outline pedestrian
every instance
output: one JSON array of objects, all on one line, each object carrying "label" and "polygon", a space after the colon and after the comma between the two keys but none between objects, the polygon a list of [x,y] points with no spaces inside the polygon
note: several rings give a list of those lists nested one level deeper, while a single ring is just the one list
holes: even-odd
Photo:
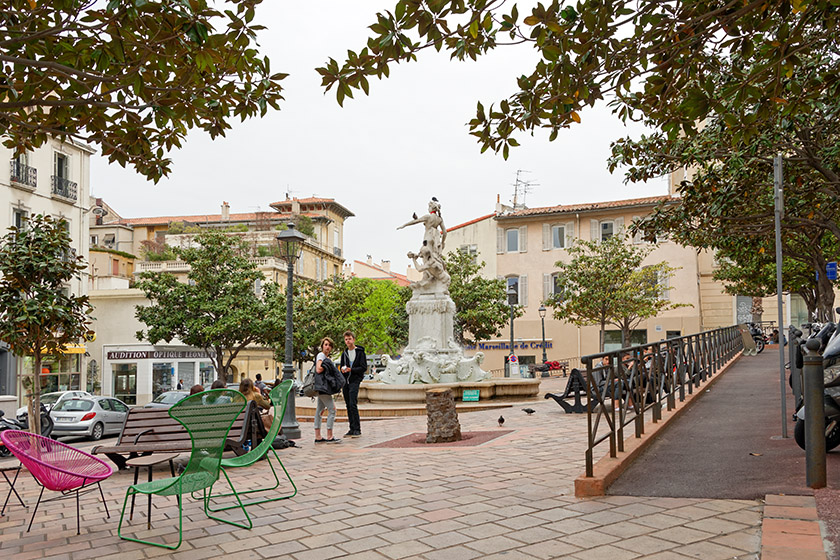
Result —
[{"label": "pedestrian", "polygon": [[266,430],[269,430],[273,421],[273,416],[271,413],[272,406],[270,400],[266,399],[256,388],[254,382],[248,377],[242,379],[239,385],[239,392],[243,394],[248,401],[254,401],[257,406],[267,412],[261,414],[261,420]]},{"label": "pedestrian", "polygon": [[[340,443],[341,440],[334,437],[333,430],[336,414],[336,410],[332,395],[339,390],[333,390],[333,376],[342,377],[329,357],[334,348],[334,343],[328,336],[321,340],[320,351],[316,357],[315,372],[315,388],[318,393],[316,401],[316,407],[314,421],[315,443]],[[328,413],[326,431],[326,439],[321,436],[322,413],[326,409]]]},{"label": "pedestrian", "polygon": [[259,391],[264,397],[268,391],[267,385],[262,381],[262,377],[260,373],[257,373],[255,376],[254,385]]},{"label": "pedestrian", "polygon": [[345,376],[346,382],[342,390],[349,422],[349,430],[345,437],[355,438],[361,436],[360,416],[358,409],[358,397],[360,385],[368,368],[365,350],[362,346],[355,345],[355,334],[348,330],[343,335],[346,347],[340,358],[341,373]]},{"label": "pedestrian", "polygon": [[179,379],[176,389],[178,390],[182,390],[183,388],[183,380],[181,379]]},{"label": "pedestrian", "polygon": [[190,396],[204,391],[203,385],[197,384],[191,387],[189,392]]}]

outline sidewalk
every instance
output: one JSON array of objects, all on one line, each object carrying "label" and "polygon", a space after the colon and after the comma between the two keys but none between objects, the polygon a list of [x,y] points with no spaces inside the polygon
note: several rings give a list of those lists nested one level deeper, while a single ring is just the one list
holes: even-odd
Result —
[{"label": "sidewalk", "polygon": [[[583,471],[586,442],[586,415],[566,415],[552,400],[529,401],[528,406],[537,412],[529,417],[517,406],[501,411],[506,420],[503,430],[497,427],[498,410],[461,414],[462,431],[513,431],[479,446],[452,448],[393,449],[369,447],[425,429],[425,417],[412,417],[363,422],[363,437],[332,445],[314,446],[308,424],[303,424],[302,447],[279,452],[300,490],[294,499],[250,508],[256,527],[248,532],[206,518],[198,501],[185,501],[185,541],[176,553],[120,540],[116,535],[119,508],[133,474],[125,470],[102,484],[113,516],[107,521],[96,493],[82,496],[82,536],[75,536],[75,505],[72,499],[41,505],[30,534],[25,533],[29,513],[16,505],[0,521],[0,555],[4,558],[90,558],[124,560],[162,556],[177,558],[291,558],[297,560],[327,560],[332,558],[466,560],[474,558],[604,560],[758,559],[761,543],[762,500],[610,496],[580,501],[573,496],[574,479]],[[146,532],[144,514],[134,515],[139,534],[171,541],[177,537],[177,510],[174,499],[155,498],[151,532]],[[254,485],[270,476],[266,464],[230,473],[238,486]],[[28,476],[19,485],[27,503],[35,504],[38,488]],[[346,424],[338,424],[336,434],[346,432]],[[167,476],[162,469],[154,477]]]}]

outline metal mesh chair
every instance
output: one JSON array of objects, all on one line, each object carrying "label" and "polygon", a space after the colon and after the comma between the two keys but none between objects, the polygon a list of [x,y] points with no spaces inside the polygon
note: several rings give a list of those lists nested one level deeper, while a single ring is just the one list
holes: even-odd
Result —
[{"label": "metal mesh chair", "polygon": [[73,447],[48,438],[23,431],[7,430],[0,433],[0,439],[42,487],[26,532],[30,529],[45,489],[61,492],[62,496],[53,499],[66,497],[75,493],[77,516],[77,534],[80,534],[79,491],[95,484],[99,489],[106,512],[106,517],[110,517],[100,483],[113,473],[113,469],[102,460]]},{"label": "metal mesh chair", "polygon": [[[191,437],[192,449],[189,461],[180,476],[132,485],[127,490],[118,528],[118,535],[123,539],[176,550],[183,540],[183,516],[182,495],[202,491],[205,513],[212,519],[244,528],[252,528],[252,522],[234,488],[233,493],[247,520],[247,525],[212,516],[208,508],[209,502],[208,490],[214,485],[222,472],[230,485],[230,480],[221,468],[222,453],[227,436],[233,423],[245,407],[247,402],[242,394],[234,390],[220,389],[195,394],[179,402],[169,410],[169,415],[185,427]],[[131,497],[138,494],[178,497],[179,523],[179,540],[174,546],[125,536],[121,533],[126,505]]]},{"label": "metal mesh chair", "polygon": [[[293,385],[293,380],[287,379],[274,387],[271,391],[269,396],[273,404],[274,416],[272,424],[267,435],[258,446],[251,451],[243,455],[230,458],[222,459],[221,464],[222,469],[249,467],[266,456],[276,482],[271,488],[259,488],[251,490],[238,491],[239,496],[260,492],[268,492],[277,489],[281,483],[271,458],[272,454],[285,474],[293,489],[291,494],[269,497],[247,502],[247,506],[288,499],[296,495],[297,491],[296,486],[272,445],[281,428],[282,421],[288,401],[288,397]],[[210,511],[222,511],[238,507],[233,505],[217,508],[210,508]],[[212,498],[219,498],[230,497],[232,493],[218,494]],[[211,488],[208,498],[212,492]]]}]

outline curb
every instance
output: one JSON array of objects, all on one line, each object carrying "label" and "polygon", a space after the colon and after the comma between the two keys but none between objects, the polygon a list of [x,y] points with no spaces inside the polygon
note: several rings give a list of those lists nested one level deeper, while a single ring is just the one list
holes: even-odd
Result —
[{"label": "curb", "polygon": [[684,401],[676,403],[676,407],[670,411],[663,410],[661,420],[656,423],[646,423],[645,432],[639,439],[633,434],[626,438],[624,442],[624,452],[618,452],[615,458],[609,457],[609,452],[593,465],[593,477],[588,477],[584,474],[575,479],[575,497],[582,498],[604,496],[608,487],[625,471],[640,454],[648,448],[659,434],[690,405],[699,398],[735,363],[744,355],[740,353],[724,364],[718,372],[694,390],[691,395],[687,395]]}]

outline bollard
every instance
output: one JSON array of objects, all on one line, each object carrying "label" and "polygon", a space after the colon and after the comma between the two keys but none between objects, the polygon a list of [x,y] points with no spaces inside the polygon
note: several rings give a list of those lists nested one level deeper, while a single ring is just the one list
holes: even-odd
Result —
[{"label": "bollard", "polygon": [[806,351],[803,360],[805,411],[806,482],[808,486],[815,489],[826,487],[826,467],[824,393],[823,360],[820,350],[820,341],[816,339],[809,339],[805,345]]}]

